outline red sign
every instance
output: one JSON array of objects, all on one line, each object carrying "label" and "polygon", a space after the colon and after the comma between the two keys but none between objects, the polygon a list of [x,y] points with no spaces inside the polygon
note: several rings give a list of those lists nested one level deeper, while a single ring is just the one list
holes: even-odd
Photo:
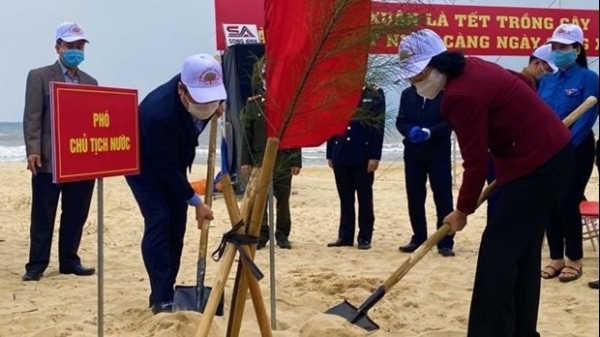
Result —
[{"label": "red sign", "polygon": [[[442,36],[449,49],[460,49],[471,55],[501,55],[530,56],[533,49],[542,44],[550,38],[555,27],[562,23],[573,23],[579,25],[584,31],[587,56],[595,57],[599,56],[599,25],[598,10],[557,9],[479,6],[473,6],[442,4],[398,3],[372,2],[371,22],[375,25],[391,21],[402,15],[414,18],[415,26],[419,28],[430,28]],[[226,49],[226,41],[223,30],[223,25],[257,25],[259,38],[264,42],[264,0],[216,0],[217,49],[222,50]],[[374,43],[371,53],[378,54],[396,54],[398,42],[403,34],[390,34],[381,37]]]},{"label": "red sign", "polygon": [[55,183],[84,180],[139,173],[139,157],[138,116],[137,110],[138,102],[138,90],[52,82],[51,87],[52,115],[53,173]]}]

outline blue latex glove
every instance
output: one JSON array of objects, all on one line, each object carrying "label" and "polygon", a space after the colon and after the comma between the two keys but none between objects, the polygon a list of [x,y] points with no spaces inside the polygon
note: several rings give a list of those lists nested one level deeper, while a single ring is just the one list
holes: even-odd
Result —
[{"label": "blue latex glove", "polygon": [[425,128],[413,127],[409,133],[409,140],[414,143],[421,143],[427,140],[430,136],[430,132],[429,130]]},{"label": "blue latex glove", "polygon": [[414,139],[420,130],[420,128],[421,127],[415,126],[411,128],[408,135],[409,140],[414,143],[413,139]]}]

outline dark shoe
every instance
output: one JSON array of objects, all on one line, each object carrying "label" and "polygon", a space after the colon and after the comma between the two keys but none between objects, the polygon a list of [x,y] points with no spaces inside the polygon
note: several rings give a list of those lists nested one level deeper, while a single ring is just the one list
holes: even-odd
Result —
[{"label": "dark shoe", "polygon": [[31,272],[27,272],[23,275],[22,280],[25,281],[40,281],[43,275],[43,273]]},{"label": "dark shoe", "polygon": [[327,244],[327,247],[348,247],[353,246],[353,242],[343,241],[342,239],[338,239],[335,241]]},{"label": "dark shoe", "polygon": [[258,241],[256,249],[259,250],[260,250],[266,247],[266,245],[268,241],[269,240],[259,239],[259,241]]},{"label": "dark shoe", "polygon": [[59,268],[60,275],[61,274],[73,274],[77,276],[90,276],[95,274],[95,269],[82,266],[83,265],[79,265],[77,266],[65,268]]},{"label": "dark shoe", "polygon": [[173,311],[173,303],[171,302],[161,302],[152,306],[152,310],[153,314],[166,313],[172,313]]},{"label": "dark shoe", "polygon": [[413,243],[409,243],[409,244],[402,246],[398,247],[401,252],[407,253],[411,253],[418,249],[419,247],[420,246]]},{"label": "dark shoe", "polygon": [[588,285],[590,288],[595,289],[599,289],[599,283],[600,281],[598,280],[590,282],[589,281]]},{"label": "dark shoe", "polygon": [[454,257],[455,255],[455,254],[451,248],[438,248],[438,254],[442,255],[444,257]]},{"label": "dark shoe", "polygon": [[367,250],[371,248],[371,245],[369,241],[364,240],[360,240],[359,239],[357,248],[360,250]]},{"label": "dark shoe", "polygon": [[280,248],[285,249],[292,249],[292,246],[290,242],[287,238],[283,238],[279,240],[277,240],[277,244]]}]

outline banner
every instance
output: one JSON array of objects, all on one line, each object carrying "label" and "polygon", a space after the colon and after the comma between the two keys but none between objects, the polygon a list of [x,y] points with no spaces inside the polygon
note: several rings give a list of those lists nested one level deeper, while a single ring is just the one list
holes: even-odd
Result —
[{"label": "banner", "polygon": [[[414,17],[416,27],[433,29],[442,37],[450,49],[460,49],[471,55],[490,55],[529,56],[534,49],[549,39],[555,27],[562,23],[571,23],[579,25],[584,30],[586,51],[589,57],[599,57],[599,25],[598,10],[559,9],[477,6],[442,4],[394,3],[372,2],[371,22],[375,24],[392,20],[401,15],[408,15]],[[217,49],[223,50],[228,46],[227,41],[235,43],[234,39],[227,40],[224,33],[224,25],[238,25],[248,27],[246,31],[255,32],[259,41],[264,42],[264,25],[263,0],[216,0]],[[379,38],[372,46],[371,53],[380,54],[396,54],[398,41],[402,36],[398,34],[391,34]]]},{"label": "banner", "polygon": [[138,174],[140,169],[137,107],[138,103],[137,90],[51,82],[51,97],[52,105],[51,118],[52,124],[53,178],[55,183],[85,180],[121,175]]}]

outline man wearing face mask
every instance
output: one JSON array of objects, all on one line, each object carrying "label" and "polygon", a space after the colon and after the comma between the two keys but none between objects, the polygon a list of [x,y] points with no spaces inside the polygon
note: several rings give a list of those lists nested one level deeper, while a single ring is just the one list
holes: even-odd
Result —
[{"label": "man wearing face mask", "polygon": [[539,270],[543,237],[548,218],[548,209],[568,187],[570,178],[574,172],[574,151],[569,142],[569,131],[558,117],[524,81],[498,65],[475,57],[466,57],[459,51],[447,51],[442,38],[431,30],[425,29],[413,33],[402,39],[400,49],[401,76],[415,86],[419,94],[431,99],[444,89],[440,111],[456,134],[463,159],[464,173],[455,209],[442,221],[450,226],[450,235],[464,229],[469,215],[474,213],[485,182],[488,165],[488,152],[492,154],[498,185],[504,190],[496,210],[487,224],[481,239],[469,317],[467,337],[539,337],[537,330],[540,294]]},{"label": "man wearing face mask", "polygon": [[25,266],[24,281],[39,281],[49,263],[54,225],[59,197],[61,201],[61,209],[59,237],[59,272],[63,274],[73,274],[79,276],[94,275],[95,269],[82,266],[78,253],[83,227],[87,219],[94,186],[94,180],[90,180],[57,184],[53,183],[52,172],[50,93],[49,82],[63,82],[79,84],[98,85],[96,80],[78,68],[84,57],[84,49],[88,41],[81,26],[73,22],[63,22],[56,28],[55,48],[59,59],[52,65],[32,70],[28,74],[27,78],[23,128],[27,159],[27,167],[31,172],[32,195],[29,262]]},{"label": "man wearing face mask", "polygon": [[551,45],[545,44],[535,49],[529,59],[528,65],[523,68],[521,72],[528,80],[533,87],[537,90],[538,85],[540,80],[546,75],[554,73],[557,69],[551,61]]},{"label": "man wearing face mask", "polygon": [[199,136],[214,113],[223,114],[222,102],[226,97],[221,66],[210,54],[198,54],[187,57],[180,73],[148,94],[139,106],[141,157],[141,174],[125,177],[144,217],[144,232],[142,242],[142,255],[149,278],[151,291],[149,303],[153,313],[171,312],[176,278],[179,268],[186,226],[188,205],[195,207],[196,219],[200,225],[205,219],[213,220],[212,211],[193,190],[187,178],[186,171],[191,169]]}]

